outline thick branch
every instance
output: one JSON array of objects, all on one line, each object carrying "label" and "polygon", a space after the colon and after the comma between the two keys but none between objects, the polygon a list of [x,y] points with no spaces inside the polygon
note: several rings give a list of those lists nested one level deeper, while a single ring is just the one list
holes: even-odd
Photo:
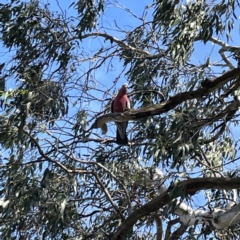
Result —
[{"label": "thick branch", "polygon": [[[178,189],[185,190],[184,194],[194,194],[198,191],[212,188],[217,189],[225,189],[227,190],[240,188],[240,177],[236,178],[198,178],[185,180],[178,183],[174,190],[175,194],[174,198],[180,197],[183,193]],[[128,231],[137,221],[143,217],[148,215],[153,212],[155,212],[161,208],[163,208],[168,202],[172,200],[169,193],[173,190],[170,187],[166,192],[155,198],[135,211],[123,222],[114,235],[111,239],[114,240],[118,240],[125,239],[125,235]]]},{"label": "thick branch", "polygon": [[[222,214],[214,220],[215,225],[214,223],[213,226],[219,229],[225,228],[234,224],[238,223],[240,218],[240,204],[233,206],[231,209]],[[228,224],[228,226],[226,226],[226,221]]]},{"label": "thick branch", "polygon": [[180,218],[180,222],[186,226],[191,226],[195,224],[197,222],[205,222],[205,224],[209,225],[216,229],[223,229],[228,227],[239,222],[240,220],[240,216],[239,212],[240,208],[240,204],[238,204],[234,206],[230,209],[224,209],[214,208],[212,212],[201,209],[202,210],[194,210],[189,206],[186,204],[182,202],[175,211],[174,213],[178,215]]},{"label": "thick branch", "polygon": [[194,91],[185,92],[177,94],[171,97],[165,102],[154,105],[144,107],[136,110],[132,110],[121,113],[114,113],[108,114],[98,117],[94,123],[91,128],[99,128],[106,129],[106,123],[112,121],[126,121],[138,119],[165,113],[173,109],[178,105],[188,100],[194,99],[198,99],[208,95],[216,90],[222,86],[229,81],[240,76],[240,68],[236,68],[225,73],[219,77],[211,80],[204,80],[202,83],[202,87]]}]

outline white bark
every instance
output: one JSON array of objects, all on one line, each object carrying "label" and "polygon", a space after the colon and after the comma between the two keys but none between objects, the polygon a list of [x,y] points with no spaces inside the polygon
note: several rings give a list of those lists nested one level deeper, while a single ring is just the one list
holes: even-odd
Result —
[{"label": "white bark", "polygon": [[184,224],[188,226],[195,225],[193,224],[200,223],[204,223],[208,225],[212,225],[215,229],[223,229],[239,222],[240,222],[240,204],[238,204],[230,209],[216,209],[218,208],[213,209],[213,212],[202,210],[194,210],[186,204],[184,203],[180,203],[179,207],[175,210],[175,213],[180,216],[180,221]]},{"label": "white bark", "polygon": [[215,221],[212,222],[213,226],[218,229],[222,229],[237,223],[240,222],[240,203],[238,203],[238,204],[232,207],[232,208],[225,211],[220,215],[218,217]]},{"label": "white bark", "polygon": [[176,207],[175,214],[177,214],[180,218],[180,222],[181,222],[185,225],[186,225],[190,226],[195,224],[196,222],[200,223],[205,222],[204,219],[208,219],[208,221],[210,217],[211,219],[211,213],[210,215],[207,211],[201,210],[195,210],[195,211],[185,203],[181,202],[177,208]]},{"label": "white bark", "polygon": [[[187,226],[190,226],[196,224],[204,223],[212,226],[216,229],[223,229],[240,222],[240,203],[236,203],[237,197],[237,193],[236,189],[233,189],[233,197],[232,202],[230,199],[226,199],[227,203],[227,208],[225,209],[213,208],[215,209],[207,211],[205,210],[195,210],[191,207],[186,204],[186,203],[178,201],[178,203],[174,212],[180,217],[180,222]],[[146,181],[146,185],[153,185],[157,189],[159,194],[161,194],[167,190],[167,189],[163,183],[165,178],[161,170],[155,168],[153,176],[151,180]]]}]

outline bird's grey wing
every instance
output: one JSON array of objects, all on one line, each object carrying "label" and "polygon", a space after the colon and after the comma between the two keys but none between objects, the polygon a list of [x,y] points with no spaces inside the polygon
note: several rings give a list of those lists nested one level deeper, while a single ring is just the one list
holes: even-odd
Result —
[{"label": "bird's grey wing", "polygon": [[126,130],[128,122],[115,122],[116,125],[120,136],[123,140],[125,138]]}]

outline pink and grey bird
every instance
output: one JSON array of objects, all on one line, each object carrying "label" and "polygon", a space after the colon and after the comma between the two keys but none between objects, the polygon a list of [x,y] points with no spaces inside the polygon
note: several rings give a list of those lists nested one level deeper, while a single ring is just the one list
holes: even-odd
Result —
[{"label": "pink and grey bird", "polygon": [[[127,95],[128,84],[125,83],[121,88],[118,93],[114,100],[112,101],[111,106],[111,112],[114,113],[121,113],[125,111],[126,110],[130,109],[130,103],[129,99]],[[126,132],[126,131],[128,123],[127,121],[125,122],[115,122],[115,123],[117,127],[116,139],[116,143],[122,145],[126,145],[128,144],[128,140]]]}]

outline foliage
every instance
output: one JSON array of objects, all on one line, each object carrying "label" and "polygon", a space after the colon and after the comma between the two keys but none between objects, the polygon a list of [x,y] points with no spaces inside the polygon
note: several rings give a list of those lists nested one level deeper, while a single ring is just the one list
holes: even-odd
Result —
[{"label": "foliage", "polygon": [[[131,146],[119,146],[114,143],[115,129],[112,122],[108,124],[108,133],[104,135],[90,128],[96,118],[109,112],[110,102],[126,78],[130,86],[129,97],[134,108],[152,107],[160,103],[164,104],[173,96],[182,92],[191,92],[207,85],[211,89],[211,80],[221,76],[226,71],[235,69],[240,66],[239,47],[233,45],[236,30],[235,26],[240,3],[236,0],[222,1],[183,1],[175,0],[153,1],[148,7],[141,3],[136,10],[125,7],[116,0],[105,1],[79,0],[71,4],[67,13],[57,1],[52,5],[33,0],[27,1],[12,0],[7,3],[0,3],[0,26],[2,47],[6,54],[1,59],[0,93],[1,99],[0,132],[1,156],[3,162],[0,167],[1,185],[0,191],[1,239],[116,239],[116,233],[125,227],[124,222],[134,218],[133,224],[126,227],[124,239],[162,239],[197,239],[202,237],[223,239],[226,234],[233,238],[239,235],[238,224],[219,230],[212,226],[196,223],[191,226],[183,226],[176,215],[180,200],[197,209],[227,209],[230,200],[236,200],[230,184],[227,189],[199,187],[200,193],[185,194],[186,188],[180,184],[183,180],[198,177],[204,179],[210,177],[233,178],[239,176],[238,161],[239,142],[235,133],[239,123],[239,77],[226,79],[224,83],[198,98],[185,100],[160,114],[134,120],[129,124],[128,133],[131,142]],[[159,196],[159,190],[163,184],[168,187],[169,202],[161,206],[154,202]],[[138,210],[155,204],[157,211],[149,209],[143,217],[133,216]],[[155,168],[161,168],[165,175],[156,180]],[[207,197],[207,201],[196,202],[194,196]],[[166,223],[163,232],[159,230],[162,221]],[[59,12],[52,10],[58,5]],[[132,22],[126,22],[127,15]],[[121,18],[115,20],[120,13]],[[141,14],[133,13],[140,10]]]}]

